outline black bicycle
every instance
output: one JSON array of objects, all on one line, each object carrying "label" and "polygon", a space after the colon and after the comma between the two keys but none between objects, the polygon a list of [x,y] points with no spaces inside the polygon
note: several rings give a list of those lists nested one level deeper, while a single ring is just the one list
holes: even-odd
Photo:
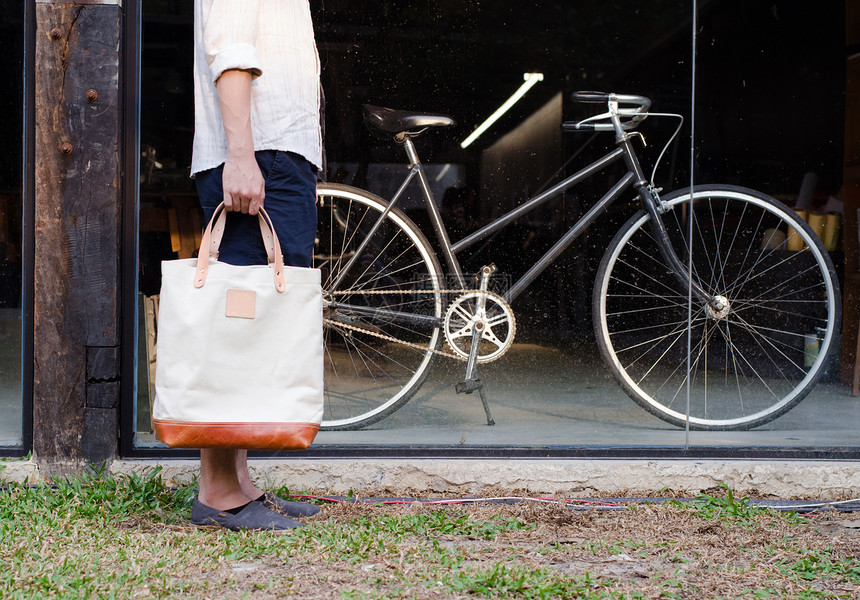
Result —
[{"label": "black bicycle", "polygon": [[[833,351],[840,314],[838,283],[829,257],[817,235],[793,210],[765,194],[735,186],[702,186],[662,195],[644,174],[634,147],[635,127],[649,115],[651,101],[643,96],[582,92],[573,95],[577,101],[605,104],[606,112],[562,126],[567,131],[613,131],[616,147],[593,163],[460,240],[451,242],[412,140],[427,130],[453,126],[450,117],[365,106],[365,121],[403,146],[408,160],[407,173],[398,191],[388,200],[349,185],[321,184],[318,188],[319,226],[314,265],[323,270],[326,338],[326,393],[323,429],[357,429],[388,417],[417,392],[440,355],[466,361],[466,372],[457,392],[480,391],[489,421],[493,422],[481,388],[478,365],[500,358],[510,348],[517,328],[511,303],[613,202],[633,188],[642,209],[624,224],[607,247],[594,282],[593,319],[598,346],[607,366],[630,397],[647,411],[672,424],[710,430],[747,429],[767,423],[797,405],[819,380]],[[502,296],[490,290],[491,264],[476,276],[463,274],[456,255],[618,160],[626,164],[626,173]],[[411,181],[417,180],[447,271],[443,271],[435,251],[419,229],[396,205]]]}]

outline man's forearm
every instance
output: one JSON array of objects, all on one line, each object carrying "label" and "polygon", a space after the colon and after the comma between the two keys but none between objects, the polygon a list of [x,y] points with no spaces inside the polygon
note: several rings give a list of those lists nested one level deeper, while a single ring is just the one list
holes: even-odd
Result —
[{"label": "man's forearm", "polygon": [[253,145],[250,114],[251,80],[251,74],[246,71],[238,70],[227,70],[217,80],[216,85],[223,124],[227,140],[229,153],[232,158],[240,157],[249,153],[253,153]]},{"label": "man's forearm", "polygon": [[228,210],[235,210],[255,215],[264,202],[264,181],[255,160],[250,114],[252,78],[250,72],[239,70],[228,70],[223,73],[216,83],[216,87],[223,124],[228,146],[228,155],[223,174],[224,200]]}]

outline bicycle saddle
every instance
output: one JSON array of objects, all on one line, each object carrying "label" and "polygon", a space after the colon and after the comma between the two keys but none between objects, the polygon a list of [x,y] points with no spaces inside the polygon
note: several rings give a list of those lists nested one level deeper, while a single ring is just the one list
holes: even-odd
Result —
[{"label": "bicycle saddle", "polygon": [[417,113],[364,104],[364,121],[370,127],[388,133],[398,134],[404,132],[415,134],[426,128],[444,128],[453,126],[457,123],[450,117],[439,114]]}]

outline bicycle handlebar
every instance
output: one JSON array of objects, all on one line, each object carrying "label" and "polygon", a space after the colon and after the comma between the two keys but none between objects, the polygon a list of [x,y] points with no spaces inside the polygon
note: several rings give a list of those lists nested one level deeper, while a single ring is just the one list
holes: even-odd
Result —
[{"label": "bicycle handlebar", "polygon": [[608,101],[609,97],[609,94],[604,92],[588,91],[580,91],[572,93],[572,100],[582,103],[600,103]]},{"label": "bicycle handlebar", "polygon": [[[583,103],[607,103],[610,112],[592,117],[578,122],[564,122],[561,127],[565,131],[613,131],[616,127],[611,123],[599,123],[593,121],[607,119],[613,116],[619,117],[622,130],[627,131],[635,128],[640,122],[646,118],[651,105],[651,100],[644,96],[619,94],[591,91],[581,91],[572,93],[572,100]],[[624,108],[620,105],[632,105]]]},{"label": "bicycle handlebar", "polygon": [[[598,130],[596,126],[598,125],[593,123],[571,122],[562,122],[562,130],[566,132],[589,131],[594,131]],[[612,129],[611,125],[603,124],[598,124],[603,125],[608,129]]]}]

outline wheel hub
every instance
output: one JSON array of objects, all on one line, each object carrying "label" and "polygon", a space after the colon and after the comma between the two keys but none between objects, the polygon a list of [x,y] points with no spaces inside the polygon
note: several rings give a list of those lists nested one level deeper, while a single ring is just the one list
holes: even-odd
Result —
[{"label": "wheel hub", "polygon": [[714,297],[713,302],[706,305],[706,312],[711,318],[721,320],[726,318],[731,311],[730,305],[728,299],[720,295]]}]

